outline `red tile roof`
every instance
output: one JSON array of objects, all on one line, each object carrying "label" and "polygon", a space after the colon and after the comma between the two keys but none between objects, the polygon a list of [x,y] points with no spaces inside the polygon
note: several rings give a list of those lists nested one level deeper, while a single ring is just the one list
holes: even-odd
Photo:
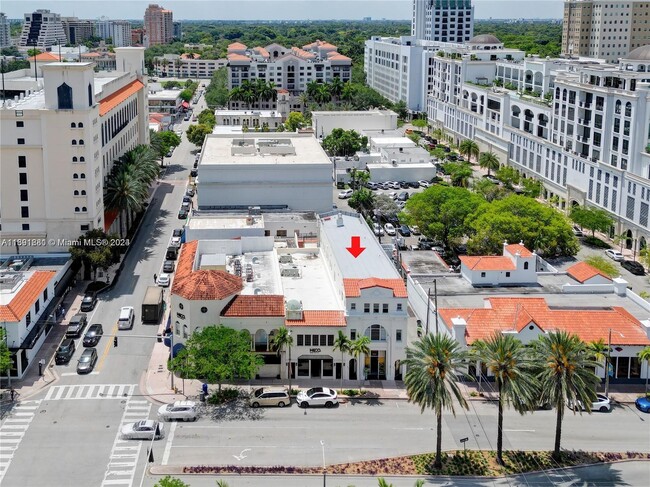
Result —
[{"label": "red tile roof", "polygon": [[221,316],[230,317],[270,317],[284,316],[284,297],[281,295],[237,295],[231,300],[221,312]]},{"label": "red tile roof", "polygon": [[504,271],[516,270],[516,268],[511,259],[512,258],[501,256],[460,256],[461,263],[471,270],[486,271],[491,271],[506,270]]},{"label": "red tile roof", "polygon": [[585,262],[581,261],[573,265],[567,269],[567,274],[578,282],[583,283],[588,280],[598,275],[599,275],[609,280],[612,280],[609,276],[592,266]]},{"label": "red tile roof", "polygon": [[518,251],[520,255],[522,257],[530,257],[533,255],[531,251],[527,249],[524,245],[520,244],[510,244],[505,247],[505,248],[510,254],[514,256]]},{"label": "red tile roof", "polygon": [[351,58],[348,57],[337,52],[329,52],[327,56],[328,60],[333,61],[351,61]]},{"label": "red tile roof", "polygon": [[39,61],[50,61],[50,62],[54,61],[56,62],[61,61],[61,57],[57,54],[55,54],[51,52],[43,52],[29,58],[27,59],[31,62],[35,60],[38,62]]},{"label": "red tile roof", "polygon": [[134,94],[143,89],[144,89],[144,85],[140,80],[135,80],[122,88],[104,98],[100,101],[99,113],[101,117],[118,106]]},{"label": "red tile roof", "polygon": [[241,291],[243,286],[241,277],[236,276],[224,271],[214,270],[192,270],[199,241],[191,241],[182,245],[171,292],[187,300],[223,300]]},{"label": "red tile roof", "polygon": [[269,52],[264,48],[259,46],[253,49],[253,51],[266,58],[269,58],[270,56]]},{"label": "red tile roof", "polygon": [[439,312],[444,322],[451,328],[452,318],[461,317],[467,322],[466,337],[468,343],[487,338],[496,332],[509,331],[520,331],[532,322],[543,331],[562,330],[578,335],[585,343],[602,339],[607,341],[610,328],[618,332],[612,334],[612,344],[617,345],[636,345],[645,346],[650,345],[650,341],[639,321],[622,307],[606,307],[599,309],[564,308],[560,309],[549,308],[544,298],[533,298],[494,297],[486,299],[487,308],[441,308]]},{"label": "red tile roof", "polygon": [[230,53],[228,54],[227,55],[227,59],[230,61],[250,61],[252,60],[248,57],[244,55],[236,53]]},{"label": "red tile roof", "polygon": [[286,327],[301,326],[332,327],[345,327],[346,323],[345,316],[343,311],[327,310],[320,311],[314,310],[303,311],[303,320],[285,320]]},{"label": "red tile roof", "polygon": [[18,322],[23,319],[34,304],[37,298],[43,293],[51,279],[53,279],[56,273],[52,271],[36,271],[22,286],[8,304],[4,305],[0,305],[0,321],[7,322]]},{"label": "red tile roof", "polygon": [[406,287],[402,279],[370,278],[364,279],[343,279],[346,297],[359,297],[361,294],[361,289],[365,289],[375,287],[381,287],[387,289],[392,289],[394,297],[403,298],[408,297]]},{"label": "red tile roof", "polygon": [[235,42],[228,45],[228,51],[233,50],[244,50],[248,47],[246,45],[238,42]]}]

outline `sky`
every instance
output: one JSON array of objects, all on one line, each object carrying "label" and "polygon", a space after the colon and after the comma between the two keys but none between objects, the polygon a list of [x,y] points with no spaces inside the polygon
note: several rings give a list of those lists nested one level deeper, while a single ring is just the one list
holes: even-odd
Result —
[{"label": "sky", "polygon": [[[296,20],[359,19],[366,17],[405,20],[411,18],[412,0],[177,0],[173,1],[103,0],[43,0],[39,1],[27,0],[2,0],[0,8],[10,19],[23,18],[24,14],[39,9],[48,9],[63,16],[75,16],[81,18],[95,18],[106,16],[112,19],[142,19],[148,3],[157,3],[174,12],[174,20]],[[563,0],[474,0],[476,19],[533,18],[562,18]]]}]

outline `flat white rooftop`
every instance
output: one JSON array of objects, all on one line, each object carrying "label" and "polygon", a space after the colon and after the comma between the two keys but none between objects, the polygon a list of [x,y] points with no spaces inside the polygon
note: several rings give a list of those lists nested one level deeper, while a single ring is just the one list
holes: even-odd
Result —
[{"label": "flat white rooftop", "polygon": [[291,254],[293,263],[279,264],[281,270],[295,267],[299,273],[300,277],[282,276],[281,281],[284,295],[286,299],[297,299],[303,302],[303,310],[343,310],[343,304],[339,302],[330,274],[323,259],[318,253],[318,249],[314,249],[314,252],[295,253]]},{"label": "flat white rooftop", "polygon": [[216,215],[212,215],[208,217],[202,216],[196,216],[190,219],[186,226],[190,229],[200,230],[211,229],[229,229],[252,228],[264,229],[264,221],[262,216],[256,216],[252,217],[252,220],[249,220],[247,215],[241,214],[242,215],[228,214],[222,216]]},{"label": "flat white rooftop", "polygon": [[215,116],[256,116],[266,118],[276,118],[281,119],[282,116],[279,112],[270,110],[215,110]]},{"label": "flat white rooftop", "polygon": [[180,97],[181,90],[162,90],[154,93],[148,93],[148,100],[175,100]]},{"label": "flat white rooftop", "polygon": [[253,165],[296,164],[321,164],[332,165],[328,157],[312,134],[274,133],[253,134],[243,133],[239,136],[220,134],[212,134],[207,136],[201,158],[201,166],[243,164]]}]

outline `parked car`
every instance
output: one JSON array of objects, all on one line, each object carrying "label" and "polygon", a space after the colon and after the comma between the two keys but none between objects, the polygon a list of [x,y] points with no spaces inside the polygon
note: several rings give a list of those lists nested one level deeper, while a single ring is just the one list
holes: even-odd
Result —
[{"label": "parked car", "polygon": [[376,236],[383,236],[385,233],[383,228],[377,223],[373,223],[373,231]]},{"label": "parked car", "polygon": [[624,260],[624,257],[622,253],[616,250],[612,249],[608,249],[604,252],[608,257],[614,260],[619,262]]},{"label": "parked car", "polygon": [[432,184],[428,181],[424,180],[419,180],[418,182],[421,187],[425,188],[429,188],[431,185]]},{"label": "parked car", "polygon": [[408,226],[404,224],[402,224],[398,229],[399,233],[403,236],[405,237],[409,237],[412,235]]},{"label": "parked car", "polygon": [[[612,410],[612,405],[610,399],[604,395],[598,393],[596,400],[592,402],[591,411],[608,412]],[[571,402],[568,402],[567,405],[570,409],[579,410],[585,410],[582,401],[577,401],[575,405]]]},{"label": "parked car", "polygon": [[393,181],[389,182],[390,189],[394,189],[398,190],[401,189],[400,184],[398,182]]},{"label": "parked car", "polygon": [[195,169],[199,168],[198,167],[198,161],[195,161],[193,164],[192,168]]},{"label": "parked car", "polygon": [[181,237],[172,237],[170,241],[170,246],[180,247],[181,243]]},{"label": "parked car", "polygon": [[635,404],[637,408],[641,411],[645,413],[650,413],[650,397],[646,396],[644,396],[636,399]]},{"label": "parked car", "polygon": [[420,185],[418,181],[413,181],[408,183],[409,187],[416,189],[420,188]]},{"label": "parked car", "polygon": [[166,153],[166,157],[171,157],[173,152],[174,151],[170,150]]},{"label": "parked car", "polygon": [[195,168],[193,168],[190,172],[190,176],[193,177],[197,177],[198,175],[198,170]]},{"label": "parked car", "polygon": [[181,208],[178,213],[178,218],[181,219],[185,219],[188,217],[189,213],[188,209],[184,208]]},{"label": "parked car", "polygon": [[120,330],[127,329],[131,329],[133,326],[135,317],[134,312],[134,308],[131,306],[125,306],[121,308],[120,313],[118,320],[118,329]]},{"label": "parked car", "polygon": [[77,367],[77,374],[86,374],[92,372],[97,361],[97,353],[96,348],[86,348],[83,352],[78,362]]},{"label": "parked car", "polygon": [[181,209],[185,209],[185,210],[189,211],[189,210],[192,206],[191,201],[183,201],[181,205]]},{"label": "parked car", "polygon": [[388,235],[392,236],[396,235],[395,227],[390,223],[386,223],[384,226],[385,233]]},{"label": "parked car", "polygon": [[83,338],[83,347],[93,347],[97,345],[103,335],[103,328],[101,324],[91,324]]},{"label": "parked car", "polygon": [[496,184],[498,184],[501,182],[493,175],[489,175],[485,174],[487,175],[483,175],[483,178],[488,180]]},{"label": "parked car", "polygon": [[409,193],[405,191],[404,191],[399,194],[397,199],[400,201],[407,201],[409,198]]},{"label": "parked car", "polygon": [[195,191],[194,188],[190,187],[186,189],[186,195],[190,197],[193,197],[195,195]]},{"label": "parked car", "polygon": [[416,225],[414,225],[409,227],[410,230],[412,235],[416,236],[421,235],[421,233],[419,227]]},{"label": "parked car", "polygon": [[398,196],[398,192],[394,191],[393,191],[388,194],[388,195],[391,199],[396,200]]},{"label": "parked car", "polygon": [[192,200],[191,196],[185,195],[183,197],[183,203],[186,203],[191,204]]},{"label": "parked car", "polygon": [[351,189],[341,191],[338,195],[338,199],[346,199],[352,196],[353,192],[353,190]]},{"label": "parked car", "polygon": [[83,298],[81,303],[80,310],[83,312],[89,312],[93,310],[96,305],[97,301],[97,296],[93,293],[86,293]]},{"label": "parked car", "polygon": [[55,362],[57,365],[66,364],[70,361],[76,349],[75,342],[69,338],[65,338],[61,343],[59,347],[56,352],[55,358]]},{"label": "parked car", "polygon": [[170,283],[170,278],[169,274],[163,273],[162,273],[158,276],[157,281],[157,285],[161,287],[169,287]]},{"label": "parked car", "polygon": [[292,403],[288,392],[286,389],[278,387],[265,387],[256,389],[252,394],[249,401],[250,406],[254,408],[261,406],[276,406],[282,408]]},{"label": "parked car", "polygon": [[378,183],[378,187],[383,190],[387,190],[391,189],[389,184],[387,183],[389,182],[381,182],[383,183]]},{"label": "parked car", "polygon": [[578,226],[574,225],[572,229],[575,236],[579,237],[583,237],[583,233],[581,229]]},{"label": "parked car", "polygon": [[166,260],[163,265],[163,272],[166,273],[170,273],[174,272],[175,268],[175,264],[174,261],[168,260]]},{"label": "parked car", "polygon": [[324,387],[316,387],[304,391],[300,391],[297,397],[297,402],[299,407],[322,406],[329,408],[338,403],[338,400],[336,391],[332,389]]},{"label": "parked car", "polygon": [[645,270],[642,264],[638,262],[634,261],[626,260],[621,261],[621,266],[626,269],[632,274],[641,276],[645,275]]},{"label": "parked car", "polygon": [[164,421],[178,420],[187,421],[196,421],[199,416],[196,402],[192,401],[177,401],[173,403],[161,406],[158,410],[158,416],[159,420]]},{"label": "parked car", "polygon": [[366,183],[366,187],[371,190],[375,190],[379,189],[377,183],[370,181]]},{"label": "parked car", "polygon": [[408,183],[405,181],[399,181],[400,190],[401,189],[408,189],[409,187]]},{"label": "parked car", "polygon": [[83,331],[87,324],[87,315],[84,313],[78,313],[73,316],[70,320],[66,332],[66,337],[71,337],[75,338],[80,337]]},{"label": "parked car", "polygon": [[143,420],[132,423],[123,426],[121,430],[122,437],[125,439],[143,439],[145,440],[160,439],[164,437],[164,425],[158,421],[150,420]]}]

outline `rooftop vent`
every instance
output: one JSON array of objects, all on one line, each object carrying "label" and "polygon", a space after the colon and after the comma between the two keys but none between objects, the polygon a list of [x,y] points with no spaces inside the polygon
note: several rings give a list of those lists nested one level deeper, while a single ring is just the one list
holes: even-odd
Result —
[{"label": "rooftop vent", "polygon": [[300,278],[300,270],[295,266],[291,267],[286,267],[281,269],[281,276],[284,277],[291,277]]},{"label": "rooftop vent", "polygon": [[293,261],[292,256],[289,254],[284,254],[279,256],[279,262],[282,263],[292,263]]},{"label": "rooftop vent", "polygon": [[336,221],[337,227],[343,227],[344,225],[343,217],[341,212],[339,212],[337,216],[337,220]]}]

